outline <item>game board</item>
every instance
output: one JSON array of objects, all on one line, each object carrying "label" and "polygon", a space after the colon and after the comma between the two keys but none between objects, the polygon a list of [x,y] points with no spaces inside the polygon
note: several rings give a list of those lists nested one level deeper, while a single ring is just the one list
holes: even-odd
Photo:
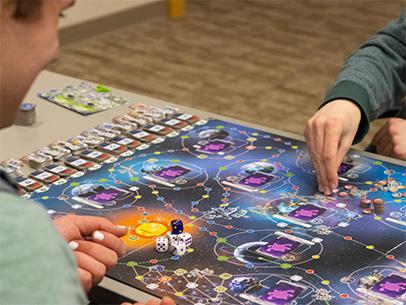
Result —
[{"label": "game board", "polygon": [[[327,305],[370,304],[404,304],[406,295],[405,237],[406,227],[406,167],[381,161],[352,152],[340,171],[342,177],[339,192],[327,197],[317,192],[316,179],[303,142],[215,119],[210,119],[188,131],[181,131],[179,136],[169,138],[129,157],[120,157],[116,163],[103,165],[100,169],[70,180],[66,184],[53,186],[45,193],[32,193],[31,198],[45,206],[52,217],[73,213],[77,214],[103,216],[117,224],[130,226],[129,234],[123,238],[130,250],[107,275],[113,279],[160,297],[167,295],[175,298],[178,304],[215,304],[228,305],[251,304],[323,304]],[[181,257],[155,251],[155,238],[165,233],[171,219],[181,219],[193,237],[192,247]],[[382,215],[364,214],[359,200],[379,198],[385,200],[385,211]]]}]

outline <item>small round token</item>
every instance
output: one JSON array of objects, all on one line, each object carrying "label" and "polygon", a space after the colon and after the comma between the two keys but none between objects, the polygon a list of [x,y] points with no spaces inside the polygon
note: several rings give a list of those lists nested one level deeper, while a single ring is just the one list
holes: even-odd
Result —
[{"label": "small round token", "polygon": [[378,198],[377,198],[373,200],[374,205],[380,205],[384,204],[384,201],[382,199]]},{"label": "small round token", "polygon": [[344,192],[339,192],[338,195],[339,197],[344,198],[348,196],[348,193]]},{"label": "small round token", "polygon": [[350,185],[345,185],[344,188],[348,190],[350,190],[354,188],[354,185],[352,185],[348,184]]},{"label": "small round token", "polygon": [[403,194],[398,192],[394,192],[396,193],[392,193],[392,197],[396,199],[402,198],[403,196]]},{"label": "small round token", "polygon": [[362,210],[363,215],[364,214],[368,214],[366,215],[371,214],[372,214],[372,209],[368,208],[366,208]]}]

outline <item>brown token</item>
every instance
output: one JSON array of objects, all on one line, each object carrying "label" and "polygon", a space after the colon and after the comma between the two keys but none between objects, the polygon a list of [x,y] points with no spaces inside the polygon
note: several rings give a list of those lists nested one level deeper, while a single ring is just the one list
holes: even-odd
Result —
[{"label": "brown token", "polygon": [[372,214],[372,209],[368,208],[366,208],[362,210],[362,213],[365,214]]},{"label": "brown token", "polygon": [[382,199],[378,198],[377,198],[373,200],[374,205],[383,205],[384,203],[384,201]]},{"label": "brown token", "polygon": [[369,208],[371,204],[371,200],[367,199],[362,199],[360,202],[360,206],[363,208]]},{"label": "brown token", "polygon": [[338,195],[339,197],[344,198],[348,196],[348,193],[344,192],[339,192]]},{"label": "brown token", "polygon": [[383,214],[384,213],[384,209],[374,209],[375,214]]}]

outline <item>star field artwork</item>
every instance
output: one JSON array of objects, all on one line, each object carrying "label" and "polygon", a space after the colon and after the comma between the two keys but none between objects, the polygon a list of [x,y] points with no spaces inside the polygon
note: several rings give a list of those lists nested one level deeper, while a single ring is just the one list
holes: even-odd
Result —
[{"label": "star field artwork", "polygon": [[[64,185],[53,185],[44,193],[34,192],[30,197],[45,207],[52,218],[68,214],[103,216],[118,225],[126,225],[130,230],[123,240],[129,249],[117,265],[108,272],[108,276],[120,282],[159,297],[171,296],[181,305],[245,305],[252,304],[291,305],[322,304],[327,305],[404,304],[406,299],[405,235],[406,231],[406,167],[375,159],[352,150],[339,170],[341,180],[338,192],[328,197],[317,192],[316,177],[304,142],[219,120],[210,119],[199,122],[187,129],[180,129],[178,136],[164,138],[160,143],[152,144],[144,150],[134,150],[134,155],[118,156],[116,163],[102,164],[98,170],[84,172],[83,176],[69,179]],[[182,256],[155,251],[155,239],[170,231],[172,220],[182,220],[183,231],[193,235],[193,243]],[[374,213],[375,199],[384,200],[384,212]]]}]

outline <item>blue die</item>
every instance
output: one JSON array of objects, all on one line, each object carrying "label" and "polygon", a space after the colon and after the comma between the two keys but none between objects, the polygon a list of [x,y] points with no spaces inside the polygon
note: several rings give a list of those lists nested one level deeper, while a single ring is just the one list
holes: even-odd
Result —
[{"label": "blue die", "polygon": [[178,220],[172,220],[171,223],[171,233],[174,234],[179,234],[183,233],[184,228],[183,226],[183,222],[181,220],[177,219]]}]

